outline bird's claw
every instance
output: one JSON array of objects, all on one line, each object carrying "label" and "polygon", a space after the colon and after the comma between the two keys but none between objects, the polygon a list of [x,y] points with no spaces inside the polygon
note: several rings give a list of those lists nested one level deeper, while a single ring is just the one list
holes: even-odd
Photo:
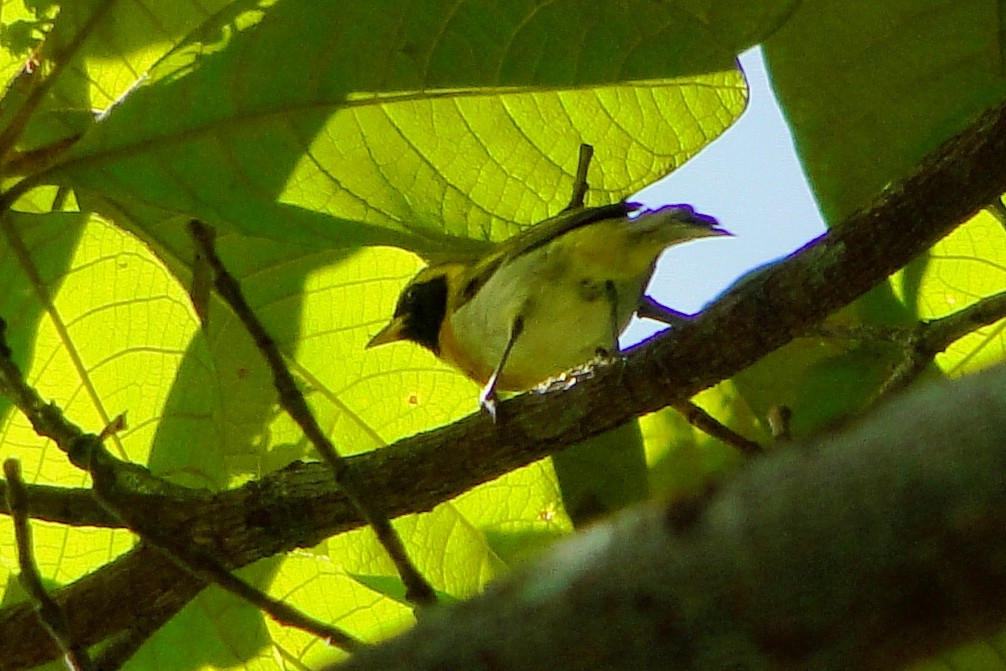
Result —
[{"label": "bird's claw", "polygon": [[493,423],[495,423],[497,418],[497,414],[498,398],[495,392],[495,390],[487,387],[479,394],[479,404],[489,415]]}]

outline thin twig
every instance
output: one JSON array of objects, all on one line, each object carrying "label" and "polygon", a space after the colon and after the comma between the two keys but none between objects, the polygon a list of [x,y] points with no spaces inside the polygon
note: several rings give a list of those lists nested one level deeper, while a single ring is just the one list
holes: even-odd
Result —
[{"label": "thin twig", "polygon": [[[42,271],[37,265],[21,233],[15,226],[10,216],[0,209],[0,231],[6,239],[12,253],[16,257],[21,270],[26,274],[32,287],[32,291],[45,312],[50,316],[50,323],[63,342],[73,342],[65,321],[59,318],[54,302],[51,284],[42,277]],[[92,379],[86,372],[88,368],[83,361],[77,348],[69,347],[65,350],[78,374],[83,390],[91,400],[94,408],[102,418],[106,425],[112,419],[107,416],[105,407]],[[128,458],[124,448],[117,439],[115,445],[119,455],[124,461]],[[6,192],[0,196],[1,201],[10,192]]]},{"label": "thin twig", "polygon": [[952,343],[982,327],[990,325],[1006,317],[1006,292],[1001,292],[980,300],[964,309],[945,317],[927,322],[924,327],[922,343],[927,349],[935,354],[946,350]]},{"label": "thin twig", "polygon": [[648,295],[643,294],[637,306],[636,313],[640,318],[645,318],[655,320],[673,327],[682,325],[693,319],[693,316],[666,306],[660,303]]},{"label": "thin twig", "polygon": [[761,445],[744,437],[725,426],[700,407],[689,400],[685,399],[671,402],[670,406],[683,415],[687,422],[705,433],[737,449],[746,455],[751,456],[763,454],[764,450]]},{"label": "thin twig", "polygon": [[34,561],[31,532],[27,514],[28,506],[28,494],[21,477],[19,461],[8,458],[4,463],[4,471],[8,484],[6,496],[13,520],[15,533],[20,574],[19,578],[30,599],[34,602],[39,620],[63,654],[65,662],[70,671],[90,671],[94,668],[85,648],[75,642],[70,632],[63,610],[46,591]]},{"label": "thin twig", "polygon": [[587,179],[587,175],[593,155],[593,146],[582,142],[579,148],[577,174],[576,172],[571,199],[569,203],[563,212],[580,209],[584,207],[586,195],[589,189]]},{"label": "thin twig", "polygon": [[21,152],[12,149],[5,164],[0,168],[5,176],[31,174],[40,171],[57,159],[80,139],[81,134],[77,134],[61,139],[34,150]]},{"label": "thin twig", "polygon": [[364,497],[352,470],[338,453],[318,423],[289,371],[277,346],[246,302],[238,283],[225,268],[216,252],[212,229],[194,219],[190,224],[190,231],[199,251],[213,268],[217,290],[241,321],[264,357],[272,373],[280,404],[292,419],[296,422],[322,458],[329,464],[337,483],[369,526],[373,528],[379,540],[395,565],[406,588],[406,599],[416,606],[433,605],[436,601],[435,591],[410,560],[403,544],[385,512],[375,502]]},{"label": "thin twig", "polygon": [[792,410],[788,406],[782,405],[774,405],[769,410],[766,417],[773,439],[778,443],[789,442],[792,438],[791,428]]},{"label": "thin twig", "polygon": [[58,410],[44,401],[32,387],[26,384],[20,371],[11,358],[11,353],[5,338],[6,323],[0,317],[0,394],[8,397],[19,410],[28,418],[37,434],[43,437],[52,439],[64,452],[69,450],[70,445],[83,434],[81,430],[66,420]]},{"label": "thin twig", "polygon": [[[94,501],[91,488],[72,488],[33,484],[26,484],[29,504],[27,513],[29,518],[71,526],[81,526],[117,528],[122,526],[120,522],[110,515]],[[11,514],[10,508],[6,504],[7,483],[0,479],[0,514]]]},{"label": "thin twig", "polygon": [[66,45],[57,53],[48,55],[45,59],[53,63],[52,70],[42,78],[40,69],[35,71],[28,93],[16,110],[5,128],[0,131],[0,159],[5,161],[36,111],[57,83],[64,69],[73,62],[73,57],[98,26],[102,18],[107,17],[106,10],[114,6],[114,2],[106,1],[103,5],[94,7],[90,16]]},{"label": "thin twig", "polygon": [[990,325],[1006,317],[1006,292],[1001,292],[980,300],[965,308],[942,318],[921,323],[904,344],[905,351],[904,358],[881,389],[880,395],[884,395],[904,388],[920,375],[938,354],[946,350],[952,343],[982,327]]},{"label": "thin twig", "polygon": [[855,343],[867,342],[872,343],[883,343],[901,346],[911,337],[913,332],[911,328],[895,327],[872,324],[849,324],[830,321],[823,321],[808,328],[801,336],[847,341]]}]

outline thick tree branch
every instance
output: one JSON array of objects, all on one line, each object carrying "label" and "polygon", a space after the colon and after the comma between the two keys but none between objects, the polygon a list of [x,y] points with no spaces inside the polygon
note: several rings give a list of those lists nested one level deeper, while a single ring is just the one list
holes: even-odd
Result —
[{"label": "thick tree branch", "polygon": [[1006,372],[1006,365],[953,383],[933,385],[896,400],[864,422],[813,447],[805,445],[757,461],[719,491],[686,502],[646,504],[560,543],[541,560],[475,599],[439,611],[402,636],[356,654],[340,671],[431,671],[435,669],[563,669],[569,671],[743,669],[827,671],[896,669],[940,650],[1000,631],[1006,619],[1006,534]]},{"label": "thick tree branch", "polygon": [[[386,449],[353,459],[363,490],[382,500],[390,516],[422,511],[504,473],[701,390],[731,376],[876,285],[1000,194],[1006,184],[1006,104],[1000,104],[926,160],[914,176],[883,194],[871,208],[855,214],[825,237],[819,238],[783,262],[763,270],[723,297],[696,319],[629,352],[625,358],[563,382],[563,392],[526,394],[502,404],[497,425],[478,413],[447,427],[407,438]],[[178,533],[210,547],[231,569],[298,546],[310,546],[324,538],[361,524],[344,499],[330,490],[330,473],[323,465],[298,465],[205,502],[137,499]],[[94,642],[126,629],[131,621],[158,609],[179,609],[203,586],[140,548],[56,594],[57,601],[72,601],[70,628],[79,641]],[[51,659],[56,652],[24,611],[11,608],[0,610],[0,670],[21,668]]]}]

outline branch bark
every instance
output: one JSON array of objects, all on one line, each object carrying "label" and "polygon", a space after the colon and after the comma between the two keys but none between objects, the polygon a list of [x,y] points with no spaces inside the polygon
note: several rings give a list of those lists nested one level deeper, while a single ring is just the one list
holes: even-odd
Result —
[{"label": "branch bark", "polygon": [[[633,349],[623,358],[567,380],[563,390],[526,394],[501,404],[497,425],[478,414],[350,461],[362,488],[385,502],[389,516],[424,511],[483,482],[697,392],[730,377],[879,283],[998,196],[1006,183],[1006,105],[994,107],[923,162],[916,174],[881,194],[876,202],[779,264],[764,269],[716,302],[699,318]],[[147,507],[168,528],[217,554],[225,565],[235,567],[297,547],[304,547],[361,524],[343,497],[330,491],[330,475],[322,465],[295,466],[204,502],[139,496],[135,505]],[[55,594],[57,600],[74,601],[69,625],[76,639],[91,644],[126,629],[135,618],[146,619],[181,608],[203,585],[140,548]],[[0,670],[23,668],[50,660],[57,654],[26,608],[0,609]]]},{"label": "branch bark", "polygon": [[757,461],[716,493],[675,504],[647,504],[562,542],[539,561],[473,600],[442,609],[399,637],[360,652],[332,671],[401,671],[552,668],[573,671],[759,669],[826,671],[895,669],[950,646],[997,632],[1006,620],[1006,478],[1006,365],[960,381],[935,385],[896,400],[867,421],[813,447],[799,446]]}]

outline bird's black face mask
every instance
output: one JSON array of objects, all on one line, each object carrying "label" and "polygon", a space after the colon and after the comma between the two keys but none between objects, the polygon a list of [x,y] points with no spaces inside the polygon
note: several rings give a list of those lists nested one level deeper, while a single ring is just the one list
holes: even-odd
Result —
[{"label": "bird's black face mask", "polygon": [[422,345],[436,354],[440,354],[439,331],[446,316],[448,287],[446,276],[440,275],[426,281],[409,287],[398,302],[394,316],[403,318],[402,337]]}]

